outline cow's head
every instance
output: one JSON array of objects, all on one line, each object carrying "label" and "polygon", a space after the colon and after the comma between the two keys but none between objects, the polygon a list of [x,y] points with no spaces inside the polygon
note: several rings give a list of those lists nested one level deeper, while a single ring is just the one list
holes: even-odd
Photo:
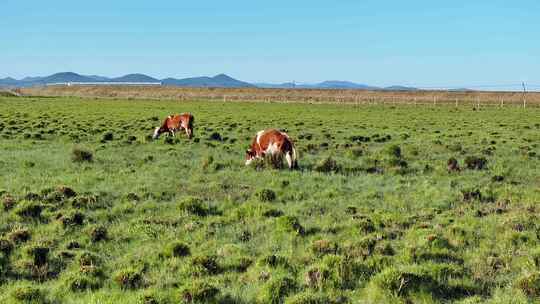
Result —
[{"label": "cow's head", "polygon": [[154,131],[152,138],[155,140],[159,138],[160,134],[162,133],[162,129],[159,127],[157,127]]},{"label": "cow's head", "polygon": [[246,151],[246,159],[245,164],[246,166],[250,165],[252,161],[256,158],[256,154],[255,151],[251,148],[247,150]]}]

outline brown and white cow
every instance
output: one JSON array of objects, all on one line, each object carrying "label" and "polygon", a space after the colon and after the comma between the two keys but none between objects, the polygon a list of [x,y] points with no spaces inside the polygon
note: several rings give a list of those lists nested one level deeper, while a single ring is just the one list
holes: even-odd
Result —
[{"label": "brown and white cow", "polygon": [[255,159],[261,159],[268,155],[269,156],[276,157],[281,163],[283,155],[285,156],[289,169],[297,168],[297,154],[293,143],[289,136],[284,132],[274,129],[265,130],[259,131],[253,140],[250,147],[246,152],[246,165],[248,165]]},{"label": "brown and white cow", "polygon": [[174,136],[176,131],[185,130],[186,134],[190,140],[193,135],[193,131],[194,117],[191,113],[183,113],[181,114],[171,115],[166,118],[162,124],[162,126],[156,128],[153,135],[153,139],[157,139],[163,133],[167,133]]}]

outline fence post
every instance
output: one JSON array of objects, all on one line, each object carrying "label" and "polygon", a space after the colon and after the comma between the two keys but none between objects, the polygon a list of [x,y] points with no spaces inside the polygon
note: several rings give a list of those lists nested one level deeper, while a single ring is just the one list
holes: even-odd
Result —
[{"label": "fence post", "polygon": [[458,105],[458,98],[456,98],[455,101],[455,106],[457,109]]},{"label": "fence post", "polygon": [[523,90],[523,108],[526,108],[526,87],[524,82],[522,82]]},{"label": "fence post", "polygon": [[502,107],[500,108],[504,107],[504,97],[501,97],[500,107]]}]

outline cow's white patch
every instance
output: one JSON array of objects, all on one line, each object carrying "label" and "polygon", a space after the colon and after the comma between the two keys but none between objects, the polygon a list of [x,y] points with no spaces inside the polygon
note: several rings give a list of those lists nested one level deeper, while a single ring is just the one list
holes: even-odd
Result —
[{"label": "cow's white patch", "polygon": [[266,131],[262,130],[258,132],[257,133],[256,141],[260,146],[260,139],[265,132]]},{"label": "cow's white patch", "polygon": [[274,155],[279,153],[282,151],[279,151],[277,144],[277,143],[273,142],[275,143],[270,143],[265,152],[266,152],[266,154]]},{"label": "cow's white patch", "polygon": [[249,158],[251,159],[247,159],[245,163],[246,166],[249,166],[252,162],[254,158]]}]

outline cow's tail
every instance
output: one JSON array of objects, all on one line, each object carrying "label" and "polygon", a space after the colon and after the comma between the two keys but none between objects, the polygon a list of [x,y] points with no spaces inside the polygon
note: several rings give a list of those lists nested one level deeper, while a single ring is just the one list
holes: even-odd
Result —
[{"label": "cow's tail", "polygon": [[189,114],[189,119],[188,124],[189,132],[189,136],[191,139],[194,135],[194,128],[195,118],[190,112]]},{"label": "cow's tail", "polygon": [[195,120],[195,118],[190,112],[189,116],[190,120],[189,122],[189,126],[192,128],[194,126]]}]

